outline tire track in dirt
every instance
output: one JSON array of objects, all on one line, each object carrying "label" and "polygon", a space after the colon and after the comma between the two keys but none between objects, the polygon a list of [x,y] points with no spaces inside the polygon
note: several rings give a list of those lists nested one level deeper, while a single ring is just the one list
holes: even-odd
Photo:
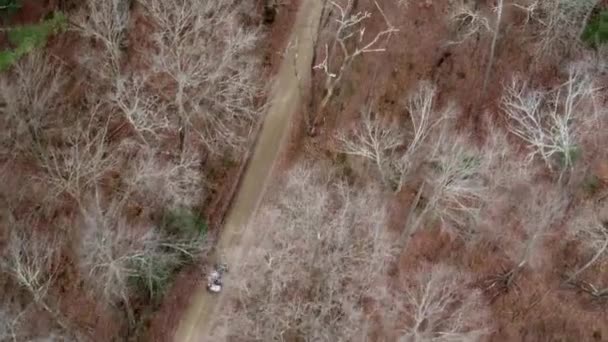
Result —
[{"label": "tire track in dirt", "polygon": [[[236,263],[251,241],[248,237],[256,235],[251,231],[246,235],[249,221],[261,201],[266,185],[270,180],[272,168],[279,155],[288,131],[291,115],[299,109],[302,99],[301,89],[307,89],[310,82],[310,73],[324,0],[304,0],[300,6],[289,41],[289,46],[285,53],[278,72],[275,77],[268,109],[250,161],[225,222],[213,259],[225,261],[230,266]],[[203,284],[194,294],[190,305],[185,311],[173,340],[180,342],[192,342],[209,341],[209,333],[214,324],[214,320],[226,299],[224,291],[218,295],[208,293]],[[224,251],[238,251],[233,254],[223,256]],[[226,279],[230,282],[230,274]]]}]

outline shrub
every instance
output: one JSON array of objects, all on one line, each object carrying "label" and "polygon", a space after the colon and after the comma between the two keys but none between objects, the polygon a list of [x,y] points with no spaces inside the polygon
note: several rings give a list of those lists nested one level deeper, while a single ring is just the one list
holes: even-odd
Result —
[{"label": "shrub", "polygon": [[0,17],[6,17],[12,14],[20,8],[21,8],[21,1],[19,0],[0,0]]},{"label": "shrub", "polygon": [[605,10],[598,13],[589,20],[581,37],[584,41],[593,46],[597,46],[607,41],[608,41],[608,10]]},{"label": "shrub", "polygon": [[[115,202],[104,207],[97,198],[83,212],[83,234],[80,240],[79,253],[80,269],[98,294],[102,295],[107,304],[114,305],[122,301],[130,311],[130,297],[141,295],[154,300],[161,295],[174,274],[180,267],[203,253],[206,247],[206,234],[202,231],[186,234],[175,231],[171,233],[158,227],[130,225],[122,216],[119,203]],[[172,221],[175,226],[178,221]],[[183,220],[184,216],[178,216]]]},{"label": "shrub", "polygon": [[35,49],[44,46],[51,35],[58,33],[65,29],[67,25],[67,19],[63,13],[59,12],[54,12],[52,16],[48,19],[36,24],[19,26],[8,29],[7,35],[9,43],[15,48],[0,52],[0,72],[7,69],[23,56]]},{"label": "shrub", "polygon": [[600,189],[601,185],[600,180],[597,176],[593,175],[588,175],[583,179],[582,186],[584,190],[587,194],[592,195],[596,194]]},{"label": "shrub", "polygon": [[196,215],[190,210],[182,208],[168,211],[163,220],[163,228],[170,234],[184,236],[197,236],[206,234],[208,227],[206,222]]}]

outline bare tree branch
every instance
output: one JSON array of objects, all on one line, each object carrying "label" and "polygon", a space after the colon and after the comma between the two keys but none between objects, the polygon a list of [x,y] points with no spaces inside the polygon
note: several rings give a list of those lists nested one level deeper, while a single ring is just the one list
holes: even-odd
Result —
[{"label": "bare tree branch", "polygon": [[173,127],[172,126],[166,111],[163,107],[159,98],[150,94],[146,89],[146,77],[131,76],[133,77],[116,77],[113,81],[113,88],[108,97],[107,101],[119,111],[133,129],[135,133],[144,144],[148,145],[152,142],[157,140],[162,131]]},{"label": "bare tree branch", "polygon": [[60,147],[48,146],[39,152],[37,156],[39,164],[45,172],[43,177],[53,188],[52,196],[57,196],[63,193],[71,195],[79,203],[85,191],[95,186],[106,172],[115,166],[116,161],[107,151],[108,147],[105,140],[107,135],[107,123],[103,123],[99,131],[95,131],[93,126],[99,123],[94,113],[85,127],[80,124],[67,129],[76,131],[68,135],[66,145]]},{"label": "bare tree branch", "polygon": [[[52,120],[58,120],[50,114],[60,109],[60,95],[66,83],[66,78],[62,67],[41,52],[34,51],[23,58],[13,66],[10,74],[0,76],[0,103],[5,105],[0,107],[1,118],[8,121],[8,126],[12,128],[7,130],[1,141],[8,139],[5,143],[9,150],[20,151],[34,149],[39,152],[43,131],[53,124],[60,124]],[[24,147],[17,144],[22,141],[22,134],[29,135],[28,143]]]},{"label": "bare tree branch", "polygon": [[591,126],[588,122],[595,120],[597,116],[592,112],[586,111],[585,103],[591,100],[597,90],[588,75],[577,68],[571,68],[566,82],[550,92],[529,89],[527,82],[514,78],[511,84],[507,86],[502,102],[503,108],[510,119],[509,126],[510,132],[523,140],[529,146],[528,161],[532,161],[536,157],[540,157],[549,168],[553,169],[556,162],[561,163],[562,170],[570,169],[574,163],[581,138]]},{"label": "bare tree branch", "polygon": [[413,167],[415,156],[423,147],[431,132],[446,118],[447,114],[443,113],[437,116],[435,105],[436,88],[428,82],[421,82],[420,86],[408,99],[406,105],[412,129],[411,137],[407,135],[401,127],[394,121],[389,123],[387,119],[373,114],[371,107],[363,112],[360,124],[353,130],[349,132],[339,132],[337,137],[338,143],[337,151],[343,153],[364,158],[373,162],[381,176],[382,180],[387,187],[400,191]]},{"label": "bare tree branch", "polygon": [[259,109],[255,104],[255,99],[260,91],[257,74],[258,60],[251,54],[258,38],[258,32],[245,29],[238,24],[239,10],[243,7],[234,5],[234,1],[217,2],[213,1],[180,0],[176,2],[169,2],[157,0],[142,0],[143,4],[156,24],[156,31],[153,36],[156,51],[151,57],[154,73],[170,77],[173,89],[171,95],[176,117],[180,120],[179,125],[187,141],[190,129],[214,154],[241,147],[248,133],[248,129],[259,115]]},{"label": "bare tree branch", "polygon": [[95,193],[82,211],[82,234],[78,248],[78,260],[80,269],[95,294],[101,295],[105,304],[113,306],[121,302],[125,306],[129,319],[133,322],[133,313],[131,307],[131,298],[134,294],[135,285],[140,282],[151,298],[155,297],[171,275],[174,269],[184,263],[186,259],[192,260],[207,250],[206,236],[193,231],[191,236],[170,235],[164,232],[160,228],[147,226],[133,227],[128,224],[122,212],[124,204],[121,200],[105,204],[99,193]]},{"label": "bare tree branch", "polygon": [[73,24],[75,25],[76,31],[85,37],[91,38],[102,44],[101,54],[97,51],[84,58],[85,65],[88,59],[93,59],[95,64],[89,65],[90,71],[94,72],[97,77],[107,78],[111,79],[120,74],[121,66],[121,61],[123,57],[123,49],[126,39],[125,35],[129,21],[129,0],[110,0],[104,1],[86,0],[79,13],[73,15]]},{"label": "bare tree branch", "polygon": [[413,275],[409,274],[404,281],[403,296],[398,296],[396,313],[403,315],[407,318],[407,326],[401,330],[400,341],[479,341],[489,333],[487,315],[488,311],[485,306],[480,292],[466,287],[469,280],[467,276],[449,267],[441,265],[423,267]]},{"label": "bare tree branch", "polygon": [[487,32],[492,32],[489,21],[484,15],[472,8],[471,3],[465,3],[465,1],[460,1],[456,7],[451,11],[450,20],[455,27],[457,38],[455,41],[449,41],[448,45],[456,44],[460,44],[466,41],[472,37]]},{"label": "bare tree branch", "polygon": [[200,160],[196,153],[188,153],[177,160],[162,160],[157,151],[151,149],[142,151],[141,155],[135,158],[131,166],[125,174],[125,182],[128,187],[127,191],[132,198],[137,200],[142,206],[153,210],[164,209],[191,208],[204,201],[206,184],[204,177],[200,170]]},{"label": "bare tree branch", "polygon": [[[361,55],[367,53],[383,52],[387,49],[379,46],[381,41],[389,36],[393,33],[398,31],[388,20],[378,3],[374,2],[376,7],[385,20],[386,28],[378,33],[372,38],[366,39],[365,34],[366,28],[363,23],[373,15],[369,12],[358,12],[352,15],[353,0],[347,0],[346,4],[342,5],[334,1],[328,1],[338,11],[338,16],[335,20],[337,25],[330,44],[326,45],[325,50],[326,54],[323,61],[312,68],[321,70],[326,74],[325,84],[325,95],[320,104],[320,108],[324,108],[332,97],[336,88],[340,83],[344,75],[350,68],[353,62]],[[339,48],[340,54],[336,53],[336,48]]]},{"label": "bare tree branch", "polygon": [[238,303],[235,307],[229,309],[224,324],[224,331],[230,336],[238,339],[267,341],[301,337],[307,339],[323,341],[346,341],[359,340],[367,334],[367,322],[363,302],[367,298],[373,299],[382,296],[383,274],[392,255],[391,244],[383,231],[385,216],[383,205],[374,190],[357,191],[342,183],[331,185],[326,182],[327,176],[321,171],[304,166],[299,166],[288,174],[280,191],[260,214],[254,224],[264,225],[263,235],[256,239],[256,246],[231,273],[237,283],[234,298]]},{"label": "bare tree branch", "polygon": [[576,280],[580,274],[596,263],[603,260],[606,256],[605,252],[608,247],[608,228],[605,223],[600,220],[598,209],[586,205],[569,225],[570,231],[574,238],[581,243],[584,251],[593,255],[584,265],[577,267],[575,271],[571,273],[565,281],[567,284],[572,283]]}]

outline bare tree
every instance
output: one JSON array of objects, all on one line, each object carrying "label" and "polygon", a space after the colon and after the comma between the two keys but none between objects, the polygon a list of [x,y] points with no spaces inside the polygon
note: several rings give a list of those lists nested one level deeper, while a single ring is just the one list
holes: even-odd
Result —
[{"label": "bare tree", "polygon": [[258,34],[255,30],[245,29],[240,23],[240,17],[247,9],[245,4],[237,4],[233,1],[209,1],[181,0],[168,3],[160,0],[144,0],[140,1],[155,24],[152,39],[155,46],[149,60],[152,69],[144,71],[134,71],[128,76],[121,69],[130,14],[129,0],[112,0],[101,2],[87,1],[78,14],[74,16],[74,23],[77,31],[99,43],[101,49],[85,57],[83,62],[97,78],[106,80],[112,87],[108,95],[103,88],[101,98],[111,103],[127,120],[142,140],[153,131],[171,124],[180,134],[180,149],[183,153],[184,140],[199,139],[214,153],[224,152],[241,147],[259,113],[256,99],[260,92],[256,71],[258,60],[253,53]]},{"label": "bare tree", "polygon": [[101,44],[101,51],[95,51],[84,57],[85,65],[91,58],[94,65],[89,65],[89,69],[94,72],[96,77],[108,78],[110,79],[120,74],[121,62],[126,38],[125,34],[129,23],[129,0],[112,0],[104,1],[86,0],[80,10],[80,11],[73,16],[73,23],[80,34],[86,37],[93,39]]},{"label": "bare tree", "polygon": [[35,337],[31,336],[32,331],[28,331],[26,324],[29,317],[25,316],[28,308],[18,313],[8,308],[9,304],[6,304],[6,308],[0,308],[0,340],[16,342],[25,340],[30,341],[50,342],[69,341],[80,341],[83,339],[74,338],[59,331],[45,331],[39,336]]},{"label": "bare tree", "polygon": [[237,283],[233,298],[239,303],[230,310],[224,323],[226,332],[233,337],[248,340],[268,341],[303,337],[309,340],[326,341],[351,341],[366,340],[368,323],[363,305],[365,298],[375,299],[382,295],[380,289],[385,281],[383,276],[387,263],[391,257],[391,245],[384,232],[384,208],[375,190],[357,191],[342,183],[330,185],[324,172],[303,164],[290,172],[280,190],[260,213],[253,224],[265,226],[256,240],[254,249],[242,258],[236,270],[231,271]]},{"label": "bare tree", "polygon": [[340,132],[338,136],[338,152],[360,157],[370,160],[375,166],[380,175],[383,182],[389,188],[394,186],[395,177],[392,173],[392,164],[399,158],[397,155],[397,148],[402,146],[405,141],[405,134],[395,121],[389,122],[385,119],[372,117],[371,108],[362,112],[361,119],[358,127],[350,133]]},{"label": "bare tree", "polygon": [[[62,67],[51,58],[40,51],[33,51],[16,63],[10,72],[3,74],[0,78],[0,113],[11,129],[7,129],[1,140],[9,139],[5,142],[11,150],[22,151],[33,147],[37,150],[41,147],[41,132],[62,119],[52,114],[60,108],[61,93],[66,83],[66,78]],[[29,136],[29,141],[23,146],[17,146],[23,139],[24,134]]]},{"label": "bare tree", "polygon": [[482,299],[481,292],[472,288],[468,276],[450,267],[441,264],[432,266],[426,265],[413,274],[409,273],[403,276],[401,293],[394,295],[395,301],[392,314],[406,318],[407,327],[397,328],[400,332],[399,341],[479,341],[490,332],[488,322],[488,310]]},{"label": "bare tree", "polygon": [[519,219],[517,228],[510,230],[492,231],[499,238],[507,255],[514,264],[512,268],[487,283],[487,290],[497,290],[508,288],[513,284],[517,276],[525,269],[537,270],[543,265],[545,248],[544,244],[547,237],[556,233],[555,227],[564,216],[570,200],[568,193],[559,188],[543,189],[543,184],[528,189],[526,193],[510,200],[520,201],[516,206]]},{"label": "bare tree", "polygon": [[54,241],[50,240],[46,240],[41,236],[32,236],[24,232],[13,230],[10,240],[8,254],[3,262],[3,268],[9,272],[17,282],[21,286],[31,295],[34,302],[41,305],[50,312],[54,312],[46,303],[46,297],[55,277],[55,265],[53,265],[57,250]]},{"label": "bare tree", "polygon": [[0,307],[0,340],[5,341],[18,341],[18,334],[16,328],[19,322],[20,316],[15,314],[7,308]]},{"label": "bare tree", "polygon": [[488,183],[489,191],[494,195],[502,196],[509,193],[515,187],[514,182],[523,182],[527,181],[532,182],[530,169],[527,165],[526,159],[522,157],[517,148],[508,139],[510,133],[504,129],[494,126],[490,126],[487,134],[487,138],[479,152],[482,154],[485,165],[480,168],[484,178]]},{"label": "bare tree", "polygon": [[549,56],[561,56],[565,55],[573,49],[577,44],[581,36],[591,14],[599,1],[595,0],[535,0],[519,7],[526,11],[529,17],[535,25],[535,34],[537,39],[535,56],[539,60],[544,57]]},{"label": "bare tree", "polygon": [[396,0],[397,4],[402,8],[407,8],[410,4],[410,0]]},{"label": "bare tree", "polygon": [[175,124],[172,125],[169,117],[158,96],[154,96],[146,87],[147,77],[141,76],[131,76],[129,77],[117,77],[112,80],[113,84],[113,89],[108,95],[107,101],[118,110],[120,114],[128,123],[142,143],[149,145],[157,140],[163,130],[176,129]]},{"label": "bare tree", "polygon": [[576,217],[569,225],[569,232],[575,240],[580,242],[585,253],[590,255],[589,260],[582,265],[577,267],[568,277],[564,283],[570,283],[574,281],[586,270],[595,264],[604,260],[607,254],[605,253],[608,248],[608,226],[602,220],[598,211],[602,208],[595,208],[588,205],[583,207]]},{"label": "bare tree", "polygon": [[83,222],[82,235],[78,261],[85,279],[89,280],[97,293],[101,294],[105,303],[112,304],[122,300],[128,308],[129,304],[129,277],[135,272],[129,263],[133,257],[142,254],[145,244],[146,236],[139,236],[134,232],[130,232],[125,222],[120,220],[120,206],[116,203],[104,210],[96,200],[90,207],[86,208],[83,214]]},{"label": "bare tree", "polygon": [[353,13],[354,0],[347,0],[345,4],[341,4],[335,1],[329,1],[329,3],[337,12],[336,27],[332,29],[333,35],[329,44],[325,45],[325,55],[324,60],[312,68],[322,70],[325,74],[325,95],[321,102],[320,107],[324,108],[332,97],[337,86],[341,83],[342,79],[357,58],[366,53],[384,52],[386,48],[381,46],[384,39],[389,37],[393,33],[399,31],[389,21],[382,9],[375,0],[374,4],[384,19],[386,25],[385,29],[379,32],[372,38],[365,37],[366,30],[365,21],[373,16],[369,11]]},{"label": "bare tree", "polygon": [[[401,169],[409,169],[409,165],[417,152],[422,149],[423,145],[434,131],[438,127],[447,119],[452,115],[452,108],[449,106],[443,110],[437,107],[436,103],[437,89],[435,85],[427,81],[421,81],[414,93],[408,96],[406,103],[406,109],[408,113],[412,128],[411,137],[406,151],[401,158],[399,162]],[[405,176],[408,172],[400,172],[400,179],[399,184],[403,185]]]},{"label": "bare tree", "polygon": [[138,157],[134,159],[125,175],[125,181],[128,188],[127,192],[142,205],[153,210],[160,208],[168,209],[191,208],[203,201],[206,187],[205,179],[200,170],[200,158],[194,153],[188,153],[176,160],[164,160],[156,150],[144,148]]},{"label": "bare tree", "polygon": [[[467,139],[457,136],[453,138],[455,133],[444,133],[438,138],[436,152],[429,156],[427,160],[429,169],[426,173],[425,181],[429,188],[424,213],[430,213],[439,218],[445,227],[453,226],[458,234],[467,237],[471,232],[488,197],[488,183],[486,178],[487,170],[490,166],[491,161],[485,151],[478,149]],[[425,215],[420,215],[421,220]]]},{"label": "bare tree", "polygon": [[492,32],[489,20],[479,11],[473,8],[472,3],[462,0],[464,1],[459,1],[455,8],[450,11],[450,21],[454,26],[457,36],[457,40],[448,42],[448,44],[460,44],[477,35],[482,34],[485,32]]},{"label": "bare tree", "polygon": [[546,92],[529,88],[527,82],[515,77],[506,88],[506,92],[503,96],[502,105],[509,119],[509,131],[524,141],[529,146],[528,160],[532,161],[536,157],[540,157],[549,168],[553,169],[556,163],[561,164],[562,170],[571,168],[577,155],[580,139],[592,127],[591,123],[597,118],[594,112],[595,108],[588,108],[596,90],[590,76],[577,68],[570,68],[567,81],[550,92]]},{"label": "bare tree", "polygon": [[97,192],[82,212],[82,232],[78,252],[79,267],[85,278],[97,294],[102,296],[106,304],[113,306],[120,302],[125,305],[129,319],[133,321],[130,300],[134,293],[133,284],[141,284],[149,297],[155,297],[168,280],[173,270],[188,260],[194,259],[207,249],[204,234],[194,234],[190,236],[171,235],[153,227],[131,227],[122,214],[123,204],[120,200],[105,204]]},{"label": "bare tree", "polygon": [[[54,284],[59,270],[58,259],[60,246],[57,240],[52,237],[32,232],[31,225],[35,225],[35,221],[31,218],[17,221],[10,212],[10,223],[12,228],[7,251],[0,261],[0,267],[22,288],[29,294],[32,301],[37,307],[47,312],[64,333],[71,335],[79,333],[68,322],[59,310],[57,305],[48,293]],[[16,324],[17,321],[12,321],[11,324]]]},{"label": "bare tree", "polygon": [[378,116],[374,117],[370,108],[362,114],[362,119],[359,125],[353,130],[349,132],[339,132],[337,139],[339,145],[337,149],[339,152],[367,159],[374,163],[385,185],[399,191],[404,184],[410,171],[415,168],[414,161],[416,155],[423,147],[430,133],[448,114],[443,112],[437,116],[435,102],[436,88],[428,82],[422,82],[417,90],[408,99],[406,105],[412,129],[411,136],[406,135],[403,129],[395,122],[390,122]]},{"label": "bare tree", "polygon": [[170,2],[158,0],[142,0],[143,4],[156,25],[156,30],[153,35],[156,50],[151,59],[154,73],[169,77],[173,88],[170,93],[172,103],[182,134],[182,143],[190,134],[191,129],[212,152],[220,152],[240,147],[252,123],[258,117],[259,111],[255,104],[255,99],[259,92],[259,84],[256,70],[258,63],[252,52],[259,33],[244,28],[239,23],[238,16],[243,7],[234,1],[208,1],[182,0]]},{"label": "bare tree", "polygon": [[[56,147],[50,146],[43,148],[37,156],[39,164],[46,173],[42,176],[50,185],[53,190],[50,195],[55,196],[64,193],[71,195],[79,203],[85,191],[94,187],[106,172],[116,164],[116,160],[108,153],[106,141],[107,131],[107,122],[99,122],[94,114],[86,124],[77,124],[66,129],[73,131],[68,133],[65,146]],[[101,128],[96,128],[96,124],[102,124]]]},{"label": "bare tree", "polygon": [[515,250],[519,250],[514,255],[516,263],[516,272],[529,265],[538,266],[539,250],[542,250],[542,241],[544,237],[551,233],[550,228],[564,215],[568,201],[566,195],[558,191],[553,191],[546,193],[539,191],[532,194],[530,202],[524,207],[520,217],[524,220],[523,224],[524,236],[523,243],[518,246]]},{"label": "bare tree", "polygon": [[493,37],[491,42],[490,51],[486,68],[482,90],[482,94],[485,94],[487,86],[492,70],[496,53],[496,48],[498,40],[500,33],[500,27],[502,19],[503,8],[504,0],[498,0],[497,4],[494,9],[494,11],[496,14],[495,26],[493,30]]}]

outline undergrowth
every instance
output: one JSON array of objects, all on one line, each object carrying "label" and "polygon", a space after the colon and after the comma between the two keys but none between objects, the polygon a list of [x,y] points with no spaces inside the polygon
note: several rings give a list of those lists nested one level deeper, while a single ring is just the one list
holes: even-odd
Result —
[{"label": "undergrowth", "polygon": [[0,17],[5,18],[11,15],[20,8],[21,8],[21,1],[17,0],[0,0]]},{"label": "undergrowth", "polygon": [[582,35],[583,42],[584,41],[592,46],[596,47],[608,41],[608,10],[601,10],[591,17]]},{"label": "undergrowth", "polygon": [[[67,18],[62,12],[54,12],[51,17],[37,24],[18,26],[7,29],[6,33],[10,48],[0,51],[0,72],[9,68],[23,56],[37,48],[43,47],[51,36],[65,30],[67,26]],[[0,7],[2,6],[2,2],[0,2]]]},{"label": "undergrowth", "polygon": [[150,253],[144,253],[139,258],[135,258],[133,268],[137,270],[132,278],[136,286],[149,296],[153,301],[160,299],[177,271],[183,266],[193,261],[204,248],[207,237],[207,223],[189,209],[176,209],[168,212],[159,228],[159,235],[163,237],[161,242],[156,247],[157,251]]}]

